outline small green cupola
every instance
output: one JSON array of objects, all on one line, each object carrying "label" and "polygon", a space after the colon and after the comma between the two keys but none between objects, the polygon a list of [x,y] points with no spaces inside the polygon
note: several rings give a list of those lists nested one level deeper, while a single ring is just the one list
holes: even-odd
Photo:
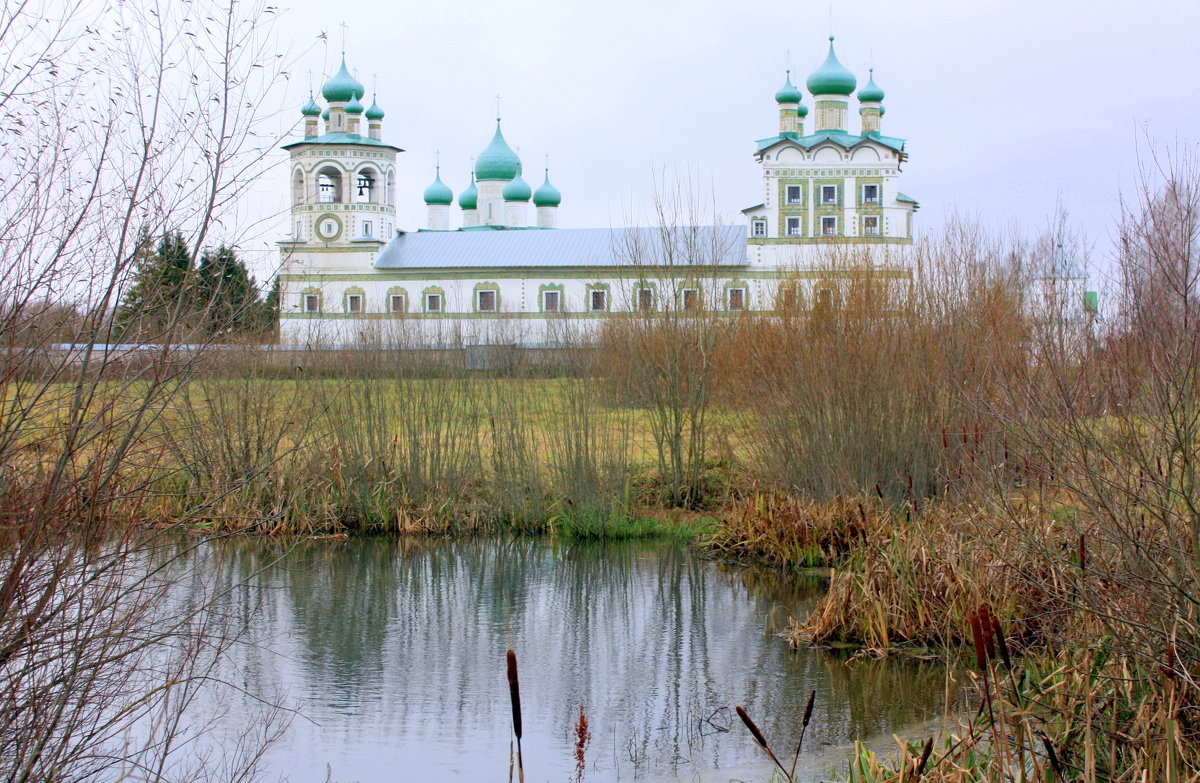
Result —
[{"label": "small green cupola", "polygon": [[329,121],[330,117],[330,108],[326,107],[321,113],[321,118],[325,121]]},{"label": "small green cupola", "polygon": [[803,103],[803,93],[790,81],[790,68],[786,72],[785,84],[776,92],[775,97],[779,107],[780,115],[779,130],[781,134],[794,136],[803,134],[803,118],[808,114],[808,109]]},{"label": "small green cupola", "polygon": [[453,193],[450,188],[441,181],[440,176],[440,165],[436,167],[435,180],[425,190],[423,196],[424,200],[427,205],[449,205],[453,203]]},{"label": "small green cupola", "polygon": [[477,209],[478,203],[478,192],[474,176],[472,173],[470,186],[462,192],[459,197],[459,205],[464,210],[473,210]]},{"label": "small green cupola", "polygon": [[365,108],[358,98],[359,97],[352,97],[345,107],[345,111],[349,114],[359,115],[364,112]]},{"label": "small green cupola", "polygon": [[861,126],[863,135],[881,133],[881,121],[884,111],[882,103],[884,92],[873,80],[873,68],[869,70],[870,76],[868,83],[857,93],[860,104],[859,110],[861,121]]},{"label": "small green cupola", "polygon": [[306,117],[317,117],[321,115],[322,111],[319,105],[315,101],[310,90],[309,100],[301,109],[301,114]]},{"label": "small green cupola", "polygon": [[513,179],[519,172],[520,163],[517,155],[509,146],[505,140],[500,127],[500,120],[497,119],[496,131],[490,144],[480,155],[476,161],[474,172],[476,181],[505,181]]},{"label": "small green cupola", "polygon": [[513,179],[506,184],[502,191],[502,197],[507,202],[528,202],[532,196],[532,188],[522,179],[522,169],[518,159],[518,164],[517,171]]},{"label": "small green cupola", "polygon": [[857,84],[857,78],[839,62],[834,50],[834,36],[830,35],[829,53],[821,66],[808,77],[806,84],[808,89],[814,96],[827,95],[849,96],[853,93]]},{"label": "small green cupola", "polygon": [[885,96],[884,92],[873,80],[873,68],[869,70],[869,82],[858,92],[857,97],[860,102],[867,103],[877,103],[882,102]]},{"label": "small green cupola", "polygon": [[545,169],[545,180],[543,184],[537,188],[533,195],[533,202],[536,207],[556,207],[560,206],[562,197],[558,189],[551,184],[548,177],[548,168]]},{"label": "small green cupola", "polygon": [[352,99],[361,99],[365,94],[365,88],[348,70],[345,61],[344,53],[339,70],[322,88],[322,93],[325,100],[332,102],[348,102]]},{"label": "small green cupola", "polygon": [[788,69],[785,83],[775,94],[775,99],[778,104],[800,104],[803,100],[803,92],[790,82],[790,69]]},{"label": "small green cupola", "polygon": [[385,116],[385,112],[377,105],[377,98],[373,95],[373,103],[365,112],[366,119],[370,121],[381,121]]}]

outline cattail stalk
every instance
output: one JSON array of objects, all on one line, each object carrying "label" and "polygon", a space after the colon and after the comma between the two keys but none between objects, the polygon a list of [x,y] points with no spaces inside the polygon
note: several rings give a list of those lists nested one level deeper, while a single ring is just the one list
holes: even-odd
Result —
[{"label": "cattail stalk", "polygon": [[814,706],[816,691],[812,690],[808,699],[802,721],[802,728],[795,752],[789,775],[789,779],[794,779],[794,774],[803,743],[806,730],[811,718]]},{"label": "cattail stalk", "polygon": [[520,701],[520,691],[516,655],[513,650],[509,649],[506,654],[507,662],[507,674],[509,686],[513,720],[513,726],[517,744],[517,759],[518,779],[520,783],[524,783],[524,775],[521,745],[522,733],[522,723]]},{"label": "cattail stalk", "polygon": [[761,731],[750,717],[742,706],[736,706],[736,712],[751,733],[755,741],[759,745],[785,776],[789,783],[793,783],[793,778],[786,768],[782,765],[767,743],[765,737]]}]

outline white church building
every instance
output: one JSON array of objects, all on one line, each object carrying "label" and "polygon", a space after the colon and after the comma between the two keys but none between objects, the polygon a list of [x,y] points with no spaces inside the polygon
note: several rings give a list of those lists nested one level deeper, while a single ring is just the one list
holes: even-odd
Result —
[{"label": "white church building", "polygon": [[[498,118],[492,141],[476,158],[471,184],[456,198],[437,173],[424,194],[429,223],[418,231],[396,225],[397,157],[403,150],[385,140],[382,109],[362,104],[365,90],[343,63],[323,88],[324,109],[311,97],[302,109],[304,137],[284,146],[291,156],[291,236],[281,241],[280,338],[284,344],[318,346],[365,344],[553,344],[593,330],[607,319],[674,310],[736,315],[746,311],[817,307],[837,297],[837,271],[830,270],[831,257],[878,277],[910,280],[915,202],[899,190],[906,141],[883,134],[884,94],[871,76],[855,96],[858,79],[837,60],[831,36],[826,60],[805,81],[813,110],[789,76],[775,95],[779,124],[774,134],[757,141],[752,154],[762,170],[762,188],[742,225],[557,229],[562,196],[546,176],[536,189],[526,182],[521,160],[506,141]],[[849,128],[855,98],[858,129]]]}]

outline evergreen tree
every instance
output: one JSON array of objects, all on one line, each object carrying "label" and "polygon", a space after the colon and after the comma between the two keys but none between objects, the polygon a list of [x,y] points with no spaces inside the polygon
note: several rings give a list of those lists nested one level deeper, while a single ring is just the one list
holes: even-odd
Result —
[{"label": "evergreen tree", "polygon": [[207,250],[202,254],[197,275],[197,301],[205,310],[208,330],[212,335],[223,336],[256,334],[263,329],[263,304],[260,298],[256,282],[246,266],[237,256],[233,248],[223,245],[214,250]]},{"label": "evergreen tree", "polygon": [[151,242],[148,234],[143,233],[135,257],[132,283],[125,293],[116,315],[116,335],[118,339],[127,339],[131,335],[139,339],[153,339],[161,335],[178,321],[181,307],[186,305],[192,282],[192,255],[180,231],[166,232],[160,239],[153,253],[148,252]]},{"label": "evergreen tree", "polygon": [[262,307],[262,331],[264,335],[275,335],[277,331],[280,310],[281,284],[280,277],[276,275],[269,290]]}]

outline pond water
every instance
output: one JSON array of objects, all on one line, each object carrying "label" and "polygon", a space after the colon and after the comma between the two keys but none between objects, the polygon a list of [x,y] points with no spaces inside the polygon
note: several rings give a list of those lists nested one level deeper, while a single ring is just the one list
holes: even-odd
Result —
[{"label": "pond water", "polygon": [[779,750],[793,748],[808,694],[818,692],[802,765],[808,777],[827,772],[854,739],[883,736],[941,713],[944,673],[936,667],[908,662],[851,661],[817,650],[793,651],[778,635],[790,617],[804,614],[821,587],[759,570],[727,567],[699,558],[681,545],[657,543],[558,544],[543,540],[498,538],[477,540],[368,540],[312,542],[288,548],[275,543],[244,543],[223,548],[214,560],[230,581],[244,580],[233,605],[260,607],[251,631],[230,659],[228,677],[252,693],[283,693],[299,714],[265,760],[269,780],[282,776],[297,783],[404,781],[500,781],[508,776],[511,722],[504,656],[509,646],[518,653],[524,721],[524,758],[527,781],[569,781],[575,776],[575,727],[582,704],[593,736],[586,750],[586,780],[765,780],[771,772],[732,708],[743,704]]}]

